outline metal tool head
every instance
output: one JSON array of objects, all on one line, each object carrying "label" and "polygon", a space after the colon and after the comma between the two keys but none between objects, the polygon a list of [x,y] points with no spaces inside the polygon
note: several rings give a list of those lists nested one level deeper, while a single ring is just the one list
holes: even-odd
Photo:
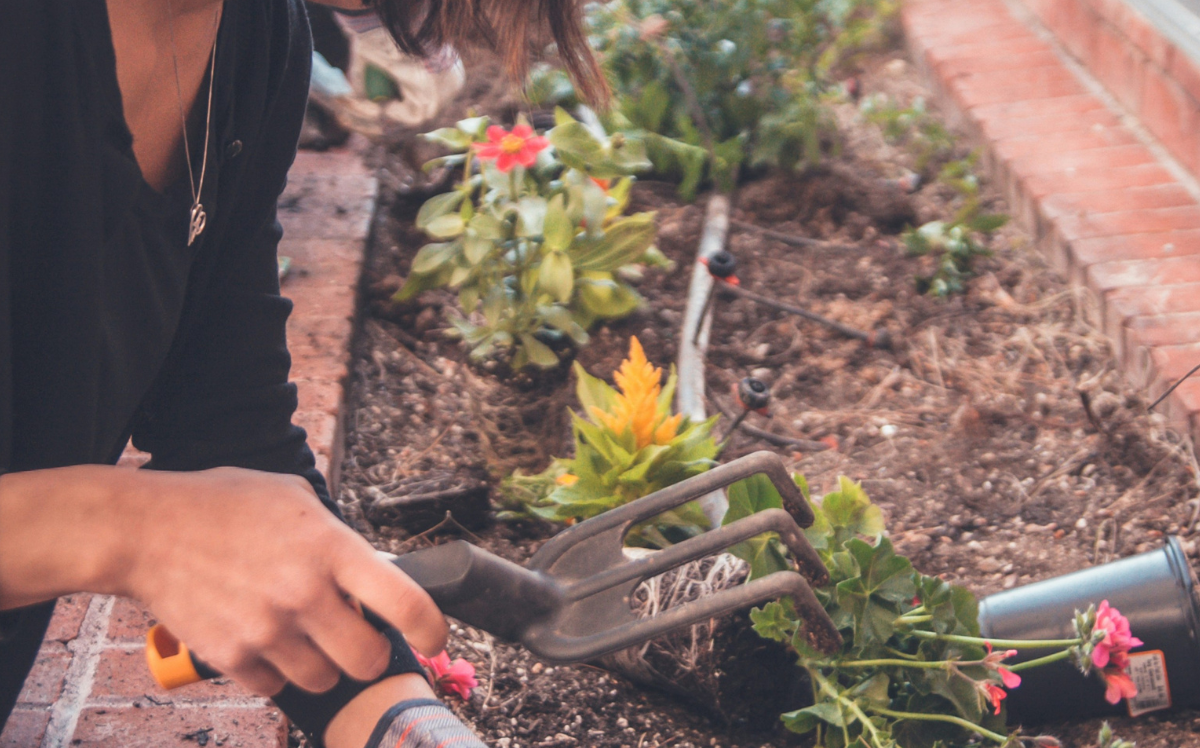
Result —
[{"label": "metal tool head", "polygon": [[[812,525],[814,514],[777,455],[766,451],[754,453],[575,525],[552,538],[530,560],[526,568],[549,576],[561,591],[563,600],[552,614],[523,633],[522,644],[543,658],[558,661],[582,661],[642,643],[667,632],[751,605],[786,596],[792,598],[805,622],[814,647],[833,652],[841,645],[841,637],[809,586],[828,583],[828,571],[800,529]],[[638,619],[630,599],[641,582],[692,561],[712,555],[765,532],[775,532],[797,561],[799,571],[779,571],[742,585],[666,611],[655,617]],[[768,477],[783,499],[783,508],[762,511],[636,560],[624,554],[624,540],[631,527],[758,473]]]}]

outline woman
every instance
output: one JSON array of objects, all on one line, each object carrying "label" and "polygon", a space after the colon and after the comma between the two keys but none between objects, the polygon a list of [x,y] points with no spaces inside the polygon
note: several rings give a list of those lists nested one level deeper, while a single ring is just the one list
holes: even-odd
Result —
[{"label": "woman", "polygon": [[[284,333],[290,303],[279,296],[275,251],[280,235],[274,208],[294,153],[307,95],[311,45],[301,0],[18,0],[0,5],[0,722],[7,719],[59,595],[82,591],[136,597],[209,663],[256,693],[270,695],[317,742],[336,748],[387,745],[479,744],[432,696],[404,639],[428,655],[444,647],[446,624],[428,596],[342,523],[300,430],[289,422],[296,406]],[[587,92],[603,91],[571,0],[489,0],[378,0],[376,9],[405,51],[418,53],[477,34],[495,40],[516,75],[523,70],[529,35],[542,20],[548,22],[562,57]],[[151,470],[129,471],[112,467],[128,439],[152,455]],[[354,598],[381,618],[378,628],[365,621],[347,599]]]}]

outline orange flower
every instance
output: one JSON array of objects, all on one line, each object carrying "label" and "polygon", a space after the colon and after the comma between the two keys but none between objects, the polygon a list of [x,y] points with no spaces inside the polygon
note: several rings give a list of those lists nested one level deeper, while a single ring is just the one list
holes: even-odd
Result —
[{"label": "orange flower", "polygon": [[671,441],[677,434],[682,418],[681,414],[669,417],[664,413],[659,413],[658,400],[661,393],[661,369],[653,367],[648,361],[639,340],[635,336],[631,338],[629,357],[623,362],[614,376],[621,394],[617,395],[611,412],[606,412],[594,406],[590,411],[596,421],[619,435],[630,429],[635,437],[637,450],[652,444],[662,445]]},{"label": "orange flower", "polygon": [[579,480],[578,476],[568,473],[559,476],[556,480],[556,484],[564,486],[570,486],[576,484]]}]

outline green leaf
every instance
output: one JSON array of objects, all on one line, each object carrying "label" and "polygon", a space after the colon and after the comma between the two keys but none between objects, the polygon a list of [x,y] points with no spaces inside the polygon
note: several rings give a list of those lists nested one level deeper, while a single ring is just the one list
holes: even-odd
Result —
[{"label": "green leaf", "polygon": [[527,333],[521,333],[519,337],[523,348],[528,358],[529,362],[541,368],[552,368],[560,362],[557,355],[546,345]]},{"label": "green leaf", "polygon": [[485,259],[495,246],[491,240],[475,236],[468,236],[463,243],[463,251],[464,257],[471,266],[480,264]]},{"label": "green leaf", "polygon": [[730,485],[726,491],[729,506],[722,524],[727,525],[763,510],[773,508],[782,508],[782,498],[768,477],[762,474],[757,474]]},{"label": "green leaf", "polygon": [[639,213],[614,222],[606,228],[603,236],[597,240],[589,240],[577,242],[571,252],[575,267],[581,271],[594,271],[611,272],[625,265],[635,262],[654,242],[656,231],[653,213]]},{"label": "green leaf", "polygon": [[853,559],[858,574],[837,584],[837,603],[853,614],[855,625],[855,645],[862,646],[873,643],[883,644],[892,636],[901,603],[908,603],[915,594],[911,564],[906,558],[896,555],[889,540],[884,537],[876,547],[856,538],[845,542],[846,551]]},{"label": "green leaf", "polygon": [[517,209],[518,215],[517,235],[524,237],[542,236],[547,207],[547,201],[541,197],[524,197],[519,200]]},{"label": "green leaf", "polygon": [[547,133],[547,138],[564,164],[586,172],[589,162],[599,155],[602,147],[601,143],[587,127],[579,122],[572,120],[558,125]]},{"label": "green leaf", "polygon": [[890,704],[889,687],[890,681],[888,675],[884,673],[878,673],[848,690],[847,695],[856,700],[863,700],[870,703],[887,708]]},{"label": "green leaf", "polygon": [[461,120],[456,123],[456,128],[476,140],[483,140],[486,136],[486,130],[490,123],[489,117],[472,117]]},{"label": "green leaf", "polygon": [[466,133],[456,128],[441,128],[432,132],[426,133],[421,136],[425,140],[442,145],[454,152],[459,152],[467,150],[470,146],[472,142],[472,138]]},{"label": "green leaf", "polygon": [[425,202],[418,212],[415,222],[416,227],[423,230],[436,218],[457,211],[464,198],[464,194],[457,190],[452,192],[434,196]]},{"label": "green leaf", "polygon": [[462,234],[465,229],[464,219],[458,214],[452,213],[438,216],[429,221],[424,228],[425,232],[436,238],[445,239],[457,237]]},{"label": "green leaf", "polygon": [[579,362],[575,362],[574,369],[577,379],[576,394],[585,413],[590,414],[593,406],[607,413],[612,407],[617,393],[604,381],[587,373]]},{"label": "green leaf", "polygon": [[589,340],[588,334],[575,320],[568,309],[559,305],[539,306],[538,311],[541,317],[546,324],[568,335],[575,344],[581,346],[586,345]]},{"label": "green leaf", "polygon": [[997,230],[1007,224],[1009,220],[1009,216],[1004,214],[981,214],[970,220],[969,225],[972,230],[985,234],[989,234]]},{"label": "green leaf", "polygon": [[424,246],[419,250],[412,263],[411,274],[427,275],[435,272],[454,257],[455,251],[455,245],[451,243],[432,243]]},{"label": "green leaf", "polygon": [[640,296],[631,288],[615,281],[592,278],[580,278],[577,283],[578,289],[577,300],[586,312],[598,319],[606,319],[619,318],[633,311],[641,302]]},{"label": "green leaf", "polygon": [[795,611],[792,607],[790,601],[772,601],[760,608],[751,609],[749,616],[754,629],[761,637],[787,644],[796,632],[798,623]]},{"label": "green leaf", "polygon": [[479,238],[493,241],[501,239],[503,235],[501,222],[489,213],[479,212],[470,218],[467,228]]},{"label": "green leaf", "polygon": [[553,251],[543,257],[539,270],[538,283],[540,288],[561,303],[569,303],[574,287],[574,273],[571,260],[567,253],[560,251]]},{"label": "green leaf", "polygon": [[546,248],[557,251],[567,249],[574,239],[576,231],[574,226],[568,217],[564,205],[564,194],[558,194],[548,203],[544,224],[543,241]]},{"label": "green leaf", "polygon": [[820,702],[809,707],[783,714],[781,718],[788,730],[801,734],[806,733],[816,728],[821,722],[841,728],[857,721],[852,717],[847,718],[836,703],[830,702]]},{"label": "green leaf", "polygon": [[834,529],[848,535],[858,534],[872,536],[881,535],[885,529],[881,510],[871,503],[861,485],[842,475],[839,479],[839,491],[827,494],[822,500],[821,506],[826,517]]}]

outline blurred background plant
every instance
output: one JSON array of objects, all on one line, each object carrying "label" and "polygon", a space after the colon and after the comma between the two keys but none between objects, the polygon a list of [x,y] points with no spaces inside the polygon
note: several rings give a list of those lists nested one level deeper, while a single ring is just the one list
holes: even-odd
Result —
[{"label": "blurred background plant", "polygon": [[899,107],[882,94],[863,98],[859,108],[866,119],[878,125],[887,141],[906,148],[913,157],[919,183],[931,181],[954,192],[958,206],[953,216],[946,220],[931,221],[903,232],[902,241],[911,255],[934,255],[935,267],[932,273],[917,276],[918,291],[939,297],[960,293],[965,289],[964,282],[972,276],[975,258],[990,255],[989,241],[993,233],[1005,225],[1010,218],[1005,214],[988,212],[980,199],[978,178],[975,174],[979,152],[972,151],[961,157],[954,138],[939,121],[927,112],[923,99],[918,98],[906,107]]},{"label": "blurred background plant", "polygon": [[[839,90],[831,74],[842,61],[881,35],[897,4],[892,0],[733,0],[724,4],[701,0],[614,0],[588,8],[593,47],[599,52],[616,97],[616,107],[604,117],[611,130],[625,130],[642,139],[657,171],[680,179],[680,195],[692,200],[705,177],[727,192],[732,189],[741,166],[797,168],[816,162],[837,131],[823,102]],[[571,84],[561,72],[543,66],[535,71],[527,94],[535,105],[577,104]]]},{"label": "blurred background plant", "polygon": [[634,173],[649,167],[641,142],[587,128],[560,109],[556,113],[556,126],[543,137],[522,121],[510,131],[490,124],[486,117],[470,118],[424,136],[452,152],[427,164],[426,169],[442,166],[462,167],[462,179],[451,191],[426,200],[416,218],[416,225],[434,240],[418,251],[406,281],[393,298],[407,301],[426,289],[449,288],[457,290],[461,314],[450,321],[471,350],[471,357],[478,361],[511,349],[510,368],[515,372],[527,366],[554,368],[561,356],[588,342],[587,330],[596,320],[622,317],[635,309],[642,299],[621,275],[639,272],[635,265],[669,265],[655,246],[654,213],[625,214]]}]

